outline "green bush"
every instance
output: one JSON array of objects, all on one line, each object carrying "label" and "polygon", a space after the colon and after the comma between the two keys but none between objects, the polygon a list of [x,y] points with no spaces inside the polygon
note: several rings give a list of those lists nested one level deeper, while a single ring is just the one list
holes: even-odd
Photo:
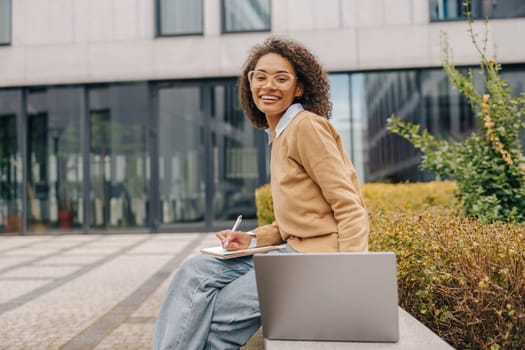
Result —
[{"label": "green bush", "polygon": [[[362,189],[365,201],[369,210],[376,211],[384,211],[402,209],[412,210],[423,209],[433,207],[452,207],[455,202],[452,194],[457,187],[455,182],[451,181],[436,181],[434,182],[408,184],[395,184],[369,183],[364,185]],[[273,209],[272,197],[270,184],[266,184],[258,188],[255,193],[255,197],[258,223],[259,226],[270,224],[275,220]]]},{"label": "green bush", "polygon": [[261,226],[268,224],[271,224],[275,220],[273,210],[273,205],[270,185],[268,184],[262,186],[257,189],[255,193],[255,197],[257,213],[258,225]]},{"label": "green bush", "polygon": [[[453,192],[456,186],[455,182],[433,182],[417,184],[367,184],[362,187],[369,212],[371,226],[370,251],[395,251],[398,259],[398,280],[400,305],[457,349],[525,349],[525,343],[525,249],[525,227],[500,222],[488,224],[460,215],[454,204]],[[271,195],[269,186],[259,188],[257,208],[266,208],[266,217],[259,224],[273,222],[273,215],[268,215],[271,204]]]},{"label": "green bush", "polygon": [[402,183],[397,184],[369,183],[364,185],[362,190],[367,206],[370,211],[401,210],[416,210],[437,207],[453,207],[456,203],[453,197],[453,193],[457,188],[456,182],[451,181],[433,181],[435,182],[417,183],[410,184]]},{"label": "green bush", "polygon": [[441,212],[423,212],[418,215],[406,212],[372,215],[372,226],[369,249],[380,251],[395,251],[399,260],[398,267],[398,278],[401,306],[411,313],[458,349],[488,349],[492,348],[521,349],[525,348],[525,308],[522,295],[525,290],[524,270],[525,260],[522,248],[525,242],[523,229],[507,224],[482,225],[477,221],[462,217],[453,212],[445,210]]}]

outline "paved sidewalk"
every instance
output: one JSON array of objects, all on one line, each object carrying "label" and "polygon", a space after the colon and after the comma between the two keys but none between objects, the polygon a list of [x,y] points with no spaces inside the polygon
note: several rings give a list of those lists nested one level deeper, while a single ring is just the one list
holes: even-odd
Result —
[{"label": "paved sidewalk", "polygon": [[[150,349],[153,329],[156,316],[173,274],[182,261],[193,255],[198,254],[201,247],[217,245],[217,240],[213,234],[130,234],[126,235],[68,235],[0,237],[0,350],[18,350],[61,349],[65,350],[104,349]],[[250,341],[246,349],[262,349],[262,340]]]}]

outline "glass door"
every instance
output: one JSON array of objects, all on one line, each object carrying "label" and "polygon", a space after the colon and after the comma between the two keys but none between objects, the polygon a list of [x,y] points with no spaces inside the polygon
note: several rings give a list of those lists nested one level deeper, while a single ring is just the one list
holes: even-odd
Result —
[{"label": "glass door", "polygon": [[148,94],[148,88],[146,84],[125,84],[92,88],[89,92],[89,103],[90,147],[89,151],[90,167],[90,196],[89,201],[91,217],[90,227],[94,230],[110,230],[114,231],[123,230],[127,232],[131,229],[146,230],[148,219],[148,206],[147,202],[149,187],[149,159],[147,155],[146,138],[146,127],[149,113]]},{"label": "glass door", "polygon": [[22,112],[22,95],[20,90],[4,90],[0,92],[0,234],[19,234],[22,230],[22,162],[19,150],[19,142],[17,129],[18,125],[17,120]]},{"label": "glass door", "polygon": [[204,86],[188,85],[190,86],[175,86],[158,89],[158,131],[159,161],[158,166],[160,211],[158,215],[163,230],[172,229],[176,226],[177,230],[201,230],[205,227],[206,207],[206,156],[205,152],[206,134],[204,119],[204,101],[203,94],[206,90]]},{"label": "glass door", "polygon": [[212,93],[212,101],[213,105],[211,117],[212,142],[213,186],[213,214],[214,226],[218,228],[231,228],[232,223],[238,215],[242,215],[243,219],[240,229],[247,230],[256,227],[255,189],[267,180],[265,174],[267,141],[263,131],[254,129],[244,114],[239,103],[236,84],[232,81],[213,86]]},{"label": "glass door", "polygon": [[225,81],[194,83],[158,87],[158,186],[159,203],[158,214],[161,231],[213,231],[230,227],[237,216],[243,214],[243,219],[240,229],[249,229],[256,226],[256,215],[254,195],[256,188],[266,182],[266,139],[263,131],[255,130],[244,116],[237,97],[236,83],[234,79]]},{"label": "glass door", "polygon": [[82,177],[80,131],[80,125],[83,114],[84,96],[82,88],[73,87],[68,88],[30,89],[27,96],[27,126],[26,147],[28,168],[27,175],[27,230],[32,233],[63,231],[68,232],[81,229],[83,221],[82,213],[83,203],[81,193],[83,181]]}]

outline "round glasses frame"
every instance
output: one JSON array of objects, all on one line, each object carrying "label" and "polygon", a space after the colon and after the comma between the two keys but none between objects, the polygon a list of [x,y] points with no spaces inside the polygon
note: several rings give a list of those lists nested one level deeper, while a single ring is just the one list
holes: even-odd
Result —
[{"label": "round glasses frame", "polygon": [[273,86],[283,90],[290,88],[294,81],[298,79],[298,78],[287,72],[280,72],[272,74],[269,74],[263,71],[258,71],[252,70],[247,73],[248,80],[253,87],[258,88],[265,86],[270,80]]}]

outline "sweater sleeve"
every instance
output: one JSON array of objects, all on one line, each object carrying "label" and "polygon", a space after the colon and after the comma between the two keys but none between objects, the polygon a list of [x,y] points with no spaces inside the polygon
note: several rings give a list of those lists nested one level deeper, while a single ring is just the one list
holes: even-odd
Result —
[{"label": "sweater sleeve", "polygon": [[251,231],[256,234],[256,238],[257,244],[255,245],[259,247],[262,246],[275,245],[284,243],[284,242],[280,234],[279,228],[276,222],[273,222],[272,224],[261,226]]},{"label": "sweater sleeve", "polygon": [[301,121],[297,134],[297,148],[298,160],[312,179],[319,187],[325,199],[332,209],[337,224],[339,245],[339,251],[367,251],[369,230],[368,214],[364,204],[356,173],[347,156],[337,142],[338,135],[326,119],[316,116],[312,116]]}]

